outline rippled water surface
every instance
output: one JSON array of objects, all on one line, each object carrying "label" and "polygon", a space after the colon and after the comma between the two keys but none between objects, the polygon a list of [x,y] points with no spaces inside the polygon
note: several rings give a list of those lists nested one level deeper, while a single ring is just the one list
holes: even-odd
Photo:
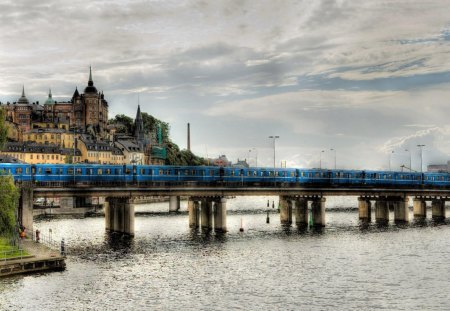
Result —
[{"label": "rippled water surface", "polygon": [[[65,238],[68,246],[67,271],[0,279],[0,310],[11,310],[226,310],[231,309],[254,310],[334,310],[352,309],[371,310],[375,309],[398,310],[448,310],[450,306],[450,223],[436,224],[430,220],[420,225],[413,222],[405,226],[390,225],[380,228],[373,224],[364,228],[359,225],[357,210],[343,210],[347,207],[356,207],[356,198],[329,200],[327,206],[343,208],[342,211],[326,211],[327,227],[322,230],[297,230],[295,226],[286,229],[280,225],[278,214],[271,214],[271,222],[267,225],[265,212],[268,198],[240,198],[229,200],[228,233],[224,235],[206,234],[188,229],[188,217],[186,213],[170,215],[163,212],[136,216],[136,235],[134,239],[125,239],[104,233],[104,218],[66,219],[48,219],[35,222],[35,226],[45,233],[51,227],[55,239]],[[136,207],[138,212],[167,210],[167,202]],[[245,233],[239,233],[241,218],[245,228]]]}]

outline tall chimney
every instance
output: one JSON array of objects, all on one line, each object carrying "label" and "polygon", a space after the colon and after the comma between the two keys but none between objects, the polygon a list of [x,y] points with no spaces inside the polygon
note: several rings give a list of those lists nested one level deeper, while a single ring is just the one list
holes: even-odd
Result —
[{"label": "tall chimney", "polygon": [[190,151],[191,151],[190,140],[190,123],[187,123],[187,150]]}]

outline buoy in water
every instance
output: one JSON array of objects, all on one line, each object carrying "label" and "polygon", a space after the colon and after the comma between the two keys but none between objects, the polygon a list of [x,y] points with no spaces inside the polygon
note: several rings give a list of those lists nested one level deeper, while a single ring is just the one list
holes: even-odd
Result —
[{"label": "buoy in water", "polygon": [[242,216],[241,219],[241,225],[239,230],[240,232],[244,232],[243,223]]},{"label": "buoy in water", "polygon": [[267,207],[271,206],[270,205],[269,199],[267,202]]},{"label": "buoy in water", "polygon": [[266,223],[269,224],[270,222],[269,211],[267,211]]},{"label": "buoy in water", "polygon": [[272,208],[274,208],[275,207],[274,200],[272,203]]}]

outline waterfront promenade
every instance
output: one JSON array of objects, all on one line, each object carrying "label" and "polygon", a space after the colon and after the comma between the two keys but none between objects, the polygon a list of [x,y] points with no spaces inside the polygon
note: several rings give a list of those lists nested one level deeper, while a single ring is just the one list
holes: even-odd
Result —
[{"label": "waterfront promenade", "polygon": [[37,243],[30,239],[21,240],[22,247],[26,252],[27,256],[17,257],[0,261],[0,277],[19,274],[35,272],[59,270],[65,270],[65,257],[63,256],[57,251],[41,243]]}]

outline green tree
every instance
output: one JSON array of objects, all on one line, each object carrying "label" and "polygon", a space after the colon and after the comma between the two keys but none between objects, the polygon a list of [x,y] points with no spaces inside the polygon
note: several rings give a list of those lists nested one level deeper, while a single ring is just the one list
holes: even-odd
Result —
[{"label": "green tree", "polygon": [[8,132],[7,128],[5,124],[6,116],[6,112],[4,108],[0,108],[0,149],[3,149],[4,145],[5,144],[7,140],[7,136]]},{"label": "green tree", "polygon": [[[0,236],[5,236],[10,237],[15,233],[16,217],[15,213],[17,208],[17,204],[19,197],[19,190],[15,187],[13,177],[9,175],[0,175]],[[6,113],[4,109],[0,107],[0,149],[3,149],[4,145],[7,140],[7,130],[5,125],[5,121]]]},{"label": "green tree", "polygon": [[121,115],[116,115],[114,119],[109,119],[109,124],[114,124],[118,126],[117,131],[116,133],[120,133],[124,134],[131,135],[133,134],[134,124],[134,120],[130,117],[127,116],[123,114],[119,114]]},{"label": "green tree", "polygon": [[0,213],[0,236],[12,237],[15,232],[17,203],[19,199],[19,192],[14,183],[13,177],[4,175],[0,177],[0,206],[1,204]]}]

